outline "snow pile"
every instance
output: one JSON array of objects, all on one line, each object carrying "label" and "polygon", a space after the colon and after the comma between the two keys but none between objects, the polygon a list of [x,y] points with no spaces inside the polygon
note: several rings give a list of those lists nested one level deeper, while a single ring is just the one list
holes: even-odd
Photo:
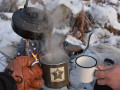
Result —
[{"label": "snow pile", "polygon": [[[96,29],[94,29],[94,33],[91,37],[90,45],[94,45],[93,46],[98,44],[101,43],[107,43],[113,39],[111,39],[109,38],[115,36],[107,30],[106,29],[98,28]],[[112,43],[112,42],[111,41],[111,43]]]},{"label": "snow pile", "polygon": [[2,1],[4,0],[0,0],[0,4]]},{"label": "snow pile", "polygon": [[108,2],[114,4],[118,4],[118,0],[107,0]]},{"label": "snow pile", "polygon": [[114,26],[112,27],[118,30],[120,30],[120,23],[118,23],[117,15],[117,11],[113,8],[108,6],[109,7],[105,7],[107,12],[108,12],[108,15],[107,15],[111,26]]},{"label": "snow pile", "polygon": [[74,45],[81,45],[83,43],[79,40],[78,40],[70,35],[68,35],[66,39],[67,42],[69,42]]},{"label": "snow pile", "polygon": [[56,29],[54,26],[52,34],[53,33],[57,33],[55,32],[66,35],[68,32],[69,34],[70,28],[71,27],[65,27],[65,29]]},{"label": "snow pile", "polygon": [[7,61],[7,59],[4,55],[0,53],[0,71],[3,71],[6,67],[8,64],[6,61]]},{"label": "snow pile", "polygon": [[[53,9],[58,5],[64,5],[70,9],[71,9],[72,13],[76,15],[77,14],[81,11],[82,7],[82,4],[80,0],[54,0],[54,2],[51,0],[44,0],[45,5],[46,5],[48,10],[52,10]],[[90,7],[86,6],[84,7],[85,11],[89,10],[89,8]]]},{"label": "snow pile", "polygon": [[0,48],[6,46],[6,45],[10,45],[14,43],[15,42],[19,42],[21,37],[16,34],[13,30],[11,26],[11,21],[5,21],[0,19],[0,24],[1,22],[0,27]]},{"label": "snow pile", "polygon": [[94,24],[95,23],[97,27],[101,27],[99,26],[104,27],[106,23],[108,27],[110,24],[112,27],[118,30],[120,30],[120,23],[118,21],[117,16],[117,12],[113,7],[107,6],[102,6],[96,5],[92,7],[89,11],[90,15],[91,15],[91,19],[94,20]]}]

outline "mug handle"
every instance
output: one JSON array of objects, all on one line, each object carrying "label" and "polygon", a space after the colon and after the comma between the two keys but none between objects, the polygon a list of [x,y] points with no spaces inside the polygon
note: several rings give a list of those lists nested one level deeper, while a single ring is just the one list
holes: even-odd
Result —
[{"label": "mug handle", "polygon": [[96,67],[95,66],[94,76],[96,79],[95,72],[98,70],[100,70]]},{"label": "mug handle", "polygon": [[32,63],[31,66],[31,67],[35,65],[37,63],[39,63],[39,61],[36,61]]}]

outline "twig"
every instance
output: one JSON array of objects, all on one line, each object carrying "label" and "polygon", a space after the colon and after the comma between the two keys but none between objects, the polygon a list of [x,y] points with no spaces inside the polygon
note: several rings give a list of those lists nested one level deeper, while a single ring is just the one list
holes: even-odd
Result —
[{"label": "twig", "polygon": [[92,23],[86,15],[86,17],[87,19],[93,28],[95,28],[95,27]]},{"label": "twig", "polygon": [[[2,58],[6,56],[2,56],[1,58],[0,56],[0,59],[2,59]],[[1,62],[2,60],[0,60]]]},{"label": "twig", "polygon": [[0,61],[0,65],[1,63],[4,67],[8,67],[6,66],[2,63]]},{"label": "twig", "polygon": [[11,58],[7,55],[0,51],[0,53],[4,55],[6,57],[12,60],[12,58]]}]

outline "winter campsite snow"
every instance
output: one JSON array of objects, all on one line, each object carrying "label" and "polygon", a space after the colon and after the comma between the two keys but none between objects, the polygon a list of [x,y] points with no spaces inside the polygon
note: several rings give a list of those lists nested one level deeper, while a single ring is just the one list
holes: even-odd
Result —
[{"label": "winter campsite snow", "polygon": [[[85,11],[90,13],[93,18],[94,18],[95,22],[94,26],[96,27],[92,29],[93,34],[90,41],[90,46],[86,53],[84,54],[89,55],[95,57],[98,61],[99,64],[103,64],[103,60],[106,58],[109,58],[115,61],[115,63],[119,63],[120,65],[120,36],[114,35],[114,34],[109,32],[108,30],[104,28],[104,24],[107,24],[107,26],[111,25],[114,28],[118,30],[120,30],[120,24],[118,21],[117,14],[120,14],[120,1],[118,0],[105,0],[105,3],[101,4],[100,3],[96,4],[94,0],[90,0],[89,2],[83,2],[85,6]],[[21,39],[21,37],[16,34],[12,29],[10,20],[2,20],[0,17],[0,50],[5,47],[9,46],[10,45],[17,45],[17,44]],[[63,4],[69,8],[71,8],[70,9],[74,15],[78,14],[81,10],[82,9],[82,5],[81,0],[43,0],[48,9],[50,9],[50,10],[54,8],[58,5]],[[80,83],[76,77],[75,61],[73,58],[73,64],[71,64],[72,69],[70,72],[70,81],[71,85],[69,89],[70,90],[93,90],[94,82],[86,84]],[[75,45],[80,45],[83,49],[87,46],[82,44],[82,41],[78,40],[70,35],[69,34],[65,40]],[[4,54],[0,53],[0,70],[1,72],[4,70],[8,63],[7,62],[7,58]],[[57,30],[55,27],[53,31],[56,32],[65,34],[70,31],[70,27],[67,27],[64,29]],[[19,0],[16,1],[18,1],[17,5],[22,8],[25,2],[23,2]],[[1,12],[4,13],[7,17],[11,18],[12,17],[12,13],[5,12]],[[31,2],[29,2],[29,5],[39,8],[42,6],[37,3],[34,5],[31,4]],[[54,89],[57,90],[68,90],[67,87],[64,87],[60,89]],[[46,90],[55,90],[45,87],[43,84],[43,88]],[[88,36],[90,34],[87,34],[85,40],[87,44]],[[112,5],[109,5],[109,3],[112,3]],[[103,37],[106,35],[107,35],[107,37]],[[1,3],[3,1],[1,0],[0,0]],[[102,49],[99,49],[100,48]]]}]

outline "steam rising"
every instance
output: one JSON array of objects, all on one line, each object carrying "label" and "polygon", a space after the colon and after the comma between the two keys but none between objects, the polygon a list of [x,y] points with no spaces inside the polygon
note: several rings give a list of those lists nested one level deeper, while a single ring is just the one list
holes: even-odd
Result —
[{"label": "steam rising", "polygon": [[71,11],[69,9],[62,5],[58,5],[60,6],[56,6],[56,8],[50,11],[47,11],[49,16],[51,20],[47,20],[52,22],[50,23],[53,23],[53,27],[57,28],[58,29],[63,29],[67,26],[70,26],[71,22],[70,21],[72,12],[71,14]]},{"label": "steam rising", "polygon": [[53,63],[60,63],[64,61],[68,60],[68,57],[65,52],[63,47],[63,43],[64,39],[63,35],[57,34],[53,34],[51,37],[51,39],[46,41],[47,52],[45,53],[47,53],[44,60],[46,62],[55,64]]},{"label": "steam rising", "polygon": [[50,12],[50,14],[49,14],[52,20],[54,27],[58,28],[65,27],[65,22],[62,21],[62,20],[64,16],[62,15],[64,15],[62,10],[60,6],[57,6],[55,9]]},{"label": "steam rising", "polygon": [[[45,34],[49,37],[44,41],[46,41],[45,45],[46,46],[42,48],[45,49],[46,49],[45,52],[45,56],[43,56],[44,60],[41,61],[46,63],[47,62],[51,64],[58,63],[60,63],[64,61],[69,60],[69,59],[66,53],[65,52],[64,48],[63,47],[63,43],[65,38],[64,37],[62,34],[54,33],[54,35],[48,27],[48,32]],[[47,16],[48,21],[47,19],[48,23],[48,26],[52,26],[52,29],[53,27],[58,29],[65,28],[66,24],[65,20],[64,22],[63,20],[65,16],[64,17],[63,11],[61,7],[62,6],[57,6],[54,10],[48,11],[46,11],[48,18]]]}]

